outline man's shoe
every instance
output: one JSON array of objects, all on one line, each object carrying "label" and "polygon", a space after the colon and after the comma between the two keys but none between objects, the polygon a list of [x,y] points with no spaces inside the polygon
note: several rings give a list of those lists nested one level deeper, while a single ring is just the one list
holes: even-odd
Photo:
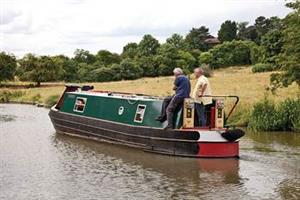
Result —
[{"label": "man's shoe", "polygon": [[161,123],[165,121],[166,119],[163,117],[160,116],[155,119],[155,120],[161,122]]},{"label": "man's shoe", "polygon": [[173,130],[173,128],[168,126],[167,126],[163,129],[167,131],[169,130]]}]

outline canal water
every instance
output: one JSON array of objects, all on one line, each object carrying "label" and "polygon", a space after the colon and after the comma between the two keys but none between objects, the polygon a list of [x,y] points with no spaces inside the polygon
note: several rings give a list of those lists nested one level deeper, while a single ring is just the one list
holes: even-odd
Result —
[{"label": "canal water", "polygon": [[0,199],[6,200],[65,199],[162,199],[294,199],[300,199],[300,134],[290,133],[248,133],[240,142],[240,159],[195,159],[166,156],[148,153],[138,150],[115,145],[102,143],[56,134],[49,119],[47,109],[26,105],[0,104]]}]

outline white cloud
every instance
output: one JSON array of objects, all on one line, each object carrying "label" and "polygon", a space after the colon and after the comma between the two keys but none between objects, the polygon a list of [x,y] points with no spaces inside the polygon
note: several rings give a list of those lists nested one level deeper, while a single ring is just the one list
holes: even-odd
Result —
[{"label": "white cloud", "polygon": [[202,25],[208,26],[212,34],[216,35],[221,23],[228,19],[239,21],[250,21],[252,24],[256,17],[261,15],[268,16],[276,16],[283,17],[290,11],[284,7],[285,1],[279,0],[246,0],[242,1],[234,0],[128,0],[55,0],[33,0],[29,1],[15,0],[0,0],[0,30],[1,34],[0,41],[0,48],[15,54],[21,56],[29,52],[40,54],[56,54],[63,53],[69,55],[73,53],[76,48],[83,48],[95,52],[101,49],[106,49],[117,52],[121,52],[123,47],[126,43],[134,41],[138,42],[144,34],[150,33],[163,42],[167,37],[176,32],[184,35],[193,27],[198,27]]}]

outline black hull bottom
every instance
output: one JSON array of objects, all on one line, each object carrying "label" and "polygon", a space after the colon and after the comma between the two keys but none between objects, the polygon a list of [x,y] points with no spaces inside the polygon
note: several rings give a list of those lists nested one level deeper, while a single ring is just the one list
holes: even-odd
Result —
[{"label": "black hull bottom", "polygon": [[179,131],[166,131],[161,129],[157,129],[141,127],[134,127],[92,118],[73,115],[51,110],[49,114],[54,127],[58,133],[62,133],[77,136],[105,141],[107,142],[120,144],[141,149],[145,151],[149,151],[164,154],[179,156],[198,157],[199,148],[198,145],[199,133],[195,131],[185,132],[183,133]]}]

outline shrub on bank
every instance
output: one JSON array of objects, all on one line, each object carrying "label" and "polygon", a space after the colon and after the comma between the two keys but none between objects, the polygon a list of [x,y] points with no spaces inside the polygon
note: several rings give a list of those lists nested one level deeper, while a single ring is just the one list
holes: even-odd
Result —
[{"label": "shrub on bank", "polygon": [[272,65],[268,63],[258,63],[254,65],[251,67],[253,73],[257,73],[264,72],[273,71],[274,69]]},{"label": "shrub on bank", "polygon": [[31,97],[32,102],[35,103],[40,102],[41,96],[39,93]]},{"label": "shrub on bank", "polygon": [[286,118],[286,122],[285,126],[286,130],[292,130],[300,132],[300,98],[299,98],[295,100],[291,99],[287,99],[279,104],[278,111],[284,115],[285,120]]},{"label": "shrub on bank", "polygon": [[17,98],[22,96],[26,93],[21,91],[15,91],[3,90],[1,91],[0,92],[0,102],[5,103],[12,101],[15,98]]},{"label": "shrub on bank", "polygon": [[228,119],[228,121],[227,123],[232,126],[245,127],[247,127],[249,122],[249,119],[251,114],[251,110],[249,108],[250,105],[242,103],[243,104],[238,104],[238,105],[232,114]]},{"label": "shrub on bank", "polygon": [[300,100],[299,98],[295,100],[291,99],[286,99],[285,101],[281,102],[277,105],[272,101],[266,98],[261,102],[255,104],[252,112],[250,116],[249,121],[248,127],[253,130],[260,131],[286,131],[295,130],[295,131],[299,130],[300,120]]}]

